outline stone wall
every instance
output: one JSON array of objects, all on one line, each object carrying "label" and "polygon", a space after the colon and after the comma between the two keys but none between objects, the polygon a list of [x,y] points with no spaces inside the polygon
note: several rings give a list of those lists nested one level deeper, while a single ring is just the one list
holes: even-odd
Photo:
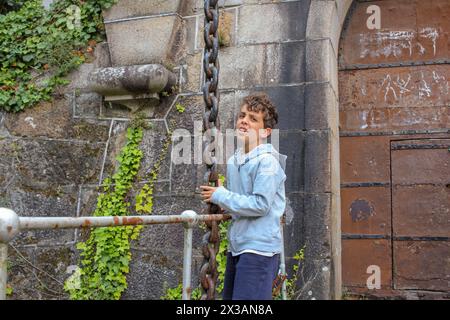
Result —
[{"label": "stone wall", "polygon": [[[145,132],[143,143],[144,158],[140,176],[151,168],[160,151],[169,126],[173,123],[179,128],[187,128],[192,134],[194,121],[200,121],[204,107],[202,97],[203,0],[166,1],[122,0],[104,14],[107,34],[107,43],[96,46],[94,59],[69,76],[72,82],[50,101],[17,115],[0,113],[0,147],[3,155],[0,164],[0,206],[10,207],[22,216],[88,216],[95,210],[98,184],[114,172],[115,158],[124,142],[124,130],[131,115],[128,110],[102,103],[102,97],[88,90],[87,73],[99,67],[159,62],[176,72],[179,78],[179,91],[168,97],[163,97],[148,119],[153,128]],[[305,260],[301,267],[299,299],[327,299],[340,296],[339,269],[339,195],[336,168],[337,117],[332,118],[337,106],[337,86],[333,75],[337,48],[329,36],[307,27],[307,21],[333,28],[333,23],[320,16],[322,6],[341,12],[342,20],[348,7],[342,10],[341,1],[319,1],[230,0],[221,2],[225,44],[220,50],[221,128],[232,128],[242,97],[253,91],[266,91],[277,105],[280,113],[280,152],[288,155],[286,188],[288,200],[285,239],[288,271],[292,270],[293,254],[305,245]],[[10,283],[14,289],[13,299],[58,299],[67,297],[62,291],[62,283],[78,260],[75,243],[86,236],[85,231],[53,231],[24,232],[14,241],[11,253]],[[130,284],[123,299],[157,299],[163,294],[165,286],[173,287],[181,283],[183,230],[182,225],[146,226],[139,240],[132,244],[132,265],[128,278]],[[201,212],[203,207],[194,190],[202,183],[205,168],[201,166],[171,164],[168,153],[159,176],[153,214],[178,214],[187,208]],[[193,271],[195,282],[202,258],[199,247],[202,230],[196,228]],[[187,109],[180,115],[173,106],[179,102]],[[144,181],[137,181],[136,188]]]}]

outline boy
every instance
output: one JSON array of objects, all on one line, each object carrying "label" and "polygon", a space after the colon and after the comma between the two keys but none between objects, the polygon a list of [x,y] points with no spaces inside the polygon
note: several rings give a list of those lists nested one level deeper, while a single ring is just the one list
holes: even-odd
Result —
[{"label": "boy", "polygon": [[278,120],[278,115],[275,107],[265,93],[251,94],[244,98],[236,124],[236,132],[244,150],[238,149],[232,157],[227,162],[227,189],[222,186],[217,187],[201,186],[203,201],[217,204],[233,217],[228,232],[229,246],[228,250],[223,295],[223,300],[272,300],[272,282],[277,276],[279,264],[279,256],[282,246],[282,241],[280,229],[280,218],[284,211],[286,202],[284,184],[286,177],[284,171],[286,156],[279,154],[272,145],[262,142],[270,135]]}]

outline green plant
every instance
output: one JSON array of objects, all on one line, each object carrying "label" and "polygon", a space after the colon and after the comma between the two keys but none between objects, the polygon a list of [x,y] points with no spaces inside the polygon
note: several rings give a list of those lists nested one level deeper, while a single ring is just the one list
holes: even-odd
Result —
[{"label": "green plant", "polygon": [[18,3],[22,1],[13,1],[22,6],[14,6],[19,9],[0,16],[0,82],[0,108],[12,112],[20,111],[41,101],[50,100],[52,94],[57,86],[66,84],[70,82],[63,77],[85,61],[86,54],[92,52],[94,44],[104,39],[105,35],[102,17],[102,10],[108,8],[118,0],[61,0],[54,2],[49,10],[44,9],[41,0],[31,0]]},{"label": "green plant", "polygon": [[228,221],[224,221],[220,223],[219,228],[220,240],[219,251],[216,257],[218,272],[219,273],[217,291],[219,294],[222,293],[224,284],[224,279],[226,267],[227,252],[228,248],[228,244],[227,231],[231,222],[229,219]]},{"label": "green plant", "polygon": [[298,262],[294,265],[293,266],[293,275],[291,278],[286,280],[286,284],[287,294],[288,298],[291,299],[293,298],[297,289],[298,275],[300,263],[304,260],[304,256],[305,246],[303,246],[299,251],[298,250],[292,258]]},{"label": "green plant", "polygon": [[[92,229],[88,241],[77,243],[77,248],[81,250],[82,266],[79,275],[79,285],[75,286],[66,282],[65,290],[69,292],[71,299],[79,300],[112,299],[119,299],[122,293],[127,287],[126,275],[129,271],[129,263],[131,258],[130,247],[130,240],[135,240],[139,234],[140,227],[125,226],[121,227],[98,228]],[[123,216],[128,215],[130,204],[128,200],[128,194],[132,187],[133,182],[138,172],[143,152],[138,148],[143,136],[142,128],[130,127],[127,131],[127,142],[117,159],[120,164],[112,179],[108,178],[103,181],[103,191],[98,198],[94,216]]]},{"label": "green plant", "polygon": [[[161,300],[181,300],[182,298],[182,284],[179,284],[177,287],[173,288],[167,288],[166,291],[165,295],[161,296]],[[200,300],[201,296],[201,290],[199,286],[192,291],[191,296],[191,300]]]},{"label": "green plant", "polygon": [[6,289],[6,294],[7,296],[11,296],[13,293],[13,287],[12,289],[11,285],[7,284]]},{"label": "green plant", "polygon": [[[153,198],[154,186],[156,181],[162,164],[167,154],[172,138],[172,131],[170,128],[169,131],[164,142],[163,146],[158,158],[154,164],[152,168],[146,178],[150,181],[144,185],[136,197],[136,207],[135,205],[136,212],[145,213],[151,213],[153,208]],[[173,121],[170,126],[173,127],[174,123]]]},{"label": "green plant", "polygon": [[185,107],[179,103],[177,103],[176,106],[176,110],[180,113],[186,112],[185,111]]},{"label": "green plant", "polygon": [[[116,227],[92,229],[89,239],[85,242],[78,243],[77,248],[81,251],[82,267],[67,280],[64,287],[70,294],[71,299],[119,299],[127,286],[126,275],[129,271],[129,264],[131,259],[130,246],[130,240],[136,240],[143,226]],[[149,125],[142,115],[137,114],[130,123],[127,133],[127,141],[118,158],[119,166],[112,179],[106,178],[103,183],[103,192],[99,195],[94,216],[128,215],[130,208],[129,195],[139,170],[143,154],[139,147],[143,137],[143,129],[149,129]],[[151,213],[153,206],[153,190],[162,162],[165,158],[171,142],[172,131],[169,130],[161,152],[151,171],[146,177],[149,181],[141,189],[136,198],[136,213]],[[175,124],[173,120],[171,127]]]},{"label": "green plant", "polygon": [[[293,299],[297,290],[298,276],[299,268],[300,264],[304,259],[304,254],[306,246],[304,246],[296,252],[293,257],[293,259],[297,261],[293,266],[292,271],[292,276],[291,278],[287,278],[284,280],[286,283],[286,293],[287,299]],[[282,298],[281,292],[276,296],[273,298],[276,300],[281,300]]]}]

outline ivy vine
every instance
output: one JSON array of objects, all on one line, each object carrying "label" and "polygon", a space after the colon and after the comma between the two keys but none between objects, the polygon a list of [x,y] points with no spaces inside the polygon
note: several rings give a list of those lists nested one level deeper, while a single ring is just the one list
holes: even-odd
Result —
[{"label": "ivy vine", "polygon": [[92,53],[94,45],[105,38],[104,25],[102,19],[102,10],[111,7],[118,0],[59,0],[53,3],[47,11],[43,6],[41,0],[31,0],[22,2],[20,8],[0,15],[0,86],[0,108],[10,112],[17,112],[34,105],[41,101],[50,100],[57,86],[66,84],[70,82],[63,77],[85,61],[87,56]]},{"label": "ivy vine", "polygon": [[[66,283],[65,288],[69,293],[72,300],[102,300],[119,299],[127,286],[126,275],[129,271],[129,264],[131,259],[130,242],[138,237],[141,227],[123,226],[121,227],[95,228],[91,230],[88,240],[77,244],[77,249],[81,250],[82,266],[77,274],[79,282],[76,286],[70,285],[70,281]],[[143,129],[139,127],[129,127],[127,131],[127,142],[117,159],[119,163],[118,171],[113,175],[112,179],[108,178],[103,181],[103,191],[97,199],[97,206],[93,214],[95,216],[123,216],[128,215],[130,204],[128,200],[128,194],[138,173],[143,154],[139,147],[143,134]]]},{"label": "ivy vine", "polygon": [[[129,267],[131,259],[130,241],[137,239],[143,226],[126,226],[120,227],[97,228],[92,229],[88,240],[77,244],[77,248],[81,250],[82,266],[65,282],[65,290],[69,292],[71,299],[78,300],[118,300],[127,287],[126,276],[129,272]],[[111,179],[107,178],[103,183],[103,192],[99,195],[93,216],[129,215],[131,207],[129,195],[138,174],[143,154],[139,148],[143,135],[143,129],[150,129],[145,120],[137,116],[131,123],[127,131],[127,142],[117,159],[119,164],[117,171]],[[140,177],[148,180],[141,189],[135,199],[135,212],[150,214],[153,208],[153,191],[162,164],[167,154],[172,139],[172,129],[170,129],[166,137],[161,151],[152,168],[146,177]]]},{"label": "ivy vine", "polygon": [[136,212],[143,213],[151,213],[153,208],[153,198],[154,186],[158,176],[161,166],[161,165],[165,158],[172,140],[172,133],[174,122],[172,122],[169,127],[169,130],[165,140],[159,156],[146,178],[147,178],[148,182],[142,187],[140,191],[136,197],[136,207],[135,205]]}]

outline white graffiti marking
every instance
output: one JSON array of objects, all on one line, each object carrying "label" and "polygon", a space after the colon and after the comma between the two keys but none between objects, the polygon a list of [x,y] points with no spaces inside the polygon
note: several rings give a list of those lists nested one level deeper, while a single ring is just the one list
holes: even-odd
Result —
[{"label": "white graffiti marking", "polygon": [[394,96],[395,100],[397,100],[397,95],[395,89],[392,84],[392,80],[390,75],[388,74],[384,79],[382,85],[382,89],[386,82],[386,86],[384,89],[385,93],[384,98],[385,101],[387,101],[387,97],[390,91],[391,92],[392,92]]},{"label": "white graffiti marking", "polygon": [[433,54],[436,55],[436,42],[439,37],[439,33],[436,28],[428,27],[426,28],[422,28],[419,33],[412,31],[378,31],[374,33],[363,33],[359,34],[360,52],[360,58],[365,58],[369,56],[373,58],[383,56],[387,58],[391,56],[398,57],[402,55],[404,50],[408,50],[407,51],[411,57],[416,49],[420,55],[425,54],[426,50],[424,46],[419,42],[419,38],[431,40],[433,48]]},{"label": "white graffiti marking", "polygon": [[425,28],[423,28],[420,32],[420,36],[431,40],[433,43],[433,52],[435,56],[436,54],[436,41],[439,36],[437,29],[429,27]]},{"label": "white graffiti marking", "polygon": [[428,85],[424,78],[423,72],[422,71],[421,76],[422,78],[419,85],[419,98],[421,98],[425,96],[428,97],[430,97],[432,92],[431,88]]},{"label": "white graffiti marking", "polygon": [[408,76],[407,80],[404,80],[399,77],[401,76],[397,76],[397,79],[395,83],[394,83],[399,89],[400,93],[400,97],[402,97],[403,94],[410,91],[407,87],[411,79],[411,75],[409,73]]},{"label": "white graffiti marking", "polygon": [[[393,76],[390,74],[385,75],[380,85],[380,89],[384,94],[384,101],[386,102],[390,96],[396,101],[401,100],[403,96],[412,93],[416,93],[419,98],[428,98],[432,96],[434,90],[441,95],[448,95],[450,91],[450,86],[448,81],[445,76],[439,74],[434,70],[430,72],[420,72],[420,78],[415,77],[417,81],[412,80],[413,76],[409,73],[401,76],[397,74]],[[361,87],[361,91],[363,95],[367,95],[365,83]]]}]

